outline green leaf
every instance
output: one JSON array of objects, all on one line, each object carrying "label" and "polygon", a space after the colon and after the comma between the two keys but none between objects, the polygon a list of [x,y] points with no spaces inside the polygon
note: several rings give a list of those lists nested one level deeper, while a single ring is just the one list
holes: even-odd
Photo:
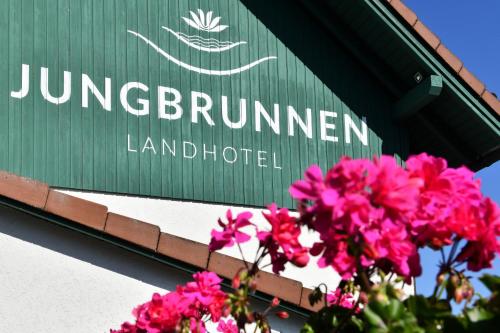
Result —
[{"label": "green leaf", "polygon": [[404,308],[402,303],[395,299],[391,299],[389,304],[387,308],[388,310],[388,317],[392,320],[394,320],[399,319],[404,311]]},{"label": "green leaf", "polygon": [[475,307],[466,311],[467,318],[473,323],[476,322],[492,319],[496,316],[492,313],[483,308]]},{"label": "green leaf", "polygon": [[417,296],[412,296],[407,299],[405,303],[410,311],[412,313],[420,320],[428,320],[443,319],[451,316],[451,308],[450,303],[444,300],[440,300],[436,302],[432,302],[427,298],[423,296],[419,295]]},{"label": "green leaf", "polygon": [[363,312],[365,317],[369,324],[375,327],[385,329],[384,331],[388,330],[382,318],[369,307],[371,306],[367,306],[364,310]]},{"label": "green leaf", "polygon": [[363,321],[359,318],[354,316],[352,316],[351,321],[356,328],[360,331],[363,331],[364,325]]},{"label": "green leaf", "polygon": [[486,274],[479,278],[482,283],[492,292],[496,292],[500,291],[500,277],[488,274]]},{"label": "green leaf", "polygon": [[307,323],[306,323],[301,330],[300,333],[315,333],[315,332],[311,325]]}]

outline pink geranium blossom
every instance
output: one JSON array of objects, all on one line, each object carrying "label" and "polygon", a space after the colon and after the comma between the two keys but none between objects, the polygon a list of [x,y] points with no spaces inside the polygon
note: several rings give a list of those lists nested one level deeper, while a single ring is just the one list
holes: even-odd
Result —
[{"label": "pink geranium blossom", "polygon": [[[357,302],[353,294],[349,292],[345,293],[339,288],[336,289],[336,290],[327,294],[326,299],[327,297],[327,302],[329,306],[337,306],[342,307],[348,309],[353,309],[356,305]],[[356,307],[356,312],[360,311],[360,307]]]},{"label": "pink geranium blossom", "polygon": [[500,242],[498,239],[500,236],[500,209],[491,199],[487,198],[483,200],[478,218],[477,224],[481,225],[477,232],[477,237],[466,244],[456,259],[460,262],[467,262],[467,268],[473,271],[478,271],[484,268],[491,268],[496,254],[500,252]]},{"label": "pink geranium blossom", "polygon": [[423,183],[420,191],[419,204],[412,217],[412,231],[416,238],[416,242],[420,246],[428,245],[436,249],[452,243],[455,237],[471,240],[477,238],[478,226],[475,217],[480,206],[482,195],[480,191],[480,182],[473,179],[473,173],[464,167],[456,169],[448,168],[445,160],[425,154],[421,154],[410,158],[407,162],[407,168],[411,177],[421,179]]},{"label": "pink geranium blossom", "polygon": [[238,333],[239,331],[237,326],[233,320],[231,319],[230,319],[226,321],[222,320],[220,320],[218,325],[217,327],[217,331],[223,333]]},{"label": "pink geranium blossom", "polygon": [[273,266],[273,272],[278,273],[284,269],[284,266],[288,261],[299,267],[303,267],[308,263],[309,259],[308,248],[303,248],[298,239],[301,233],[301,230],[296,218],[289,215],[289,211],[285,208],[278,210],[276,204],[269,205],[270,214],[262,213],[271,226],[271,231],[258,231],[257,236],[262,247],[266,248],[270,255]]},{"label": "pink geranium blossom", "polygon": [[293,197],[299,200],[316,200],[324,188],[322,171],[319,166],[315,165],[309,167],[305,173],[305,180],[299,180],[293,184],[290,188],[290,192]]},{"label": "pink geranium blossom", "polygon": [[[408,221],[408,215],[414,211],[418,204],[418,195],[422,182],[410,176],[392,157],[383,156],[372,161],[364,159],[355,160],[344,158],[328,172],[324,179],[307,177],[306,181],[315,191],[316,199],[312,200],[308,209],[309,215],[305,223],[319,233],[320,241],[313,246],[312,254],[321,256],[318,261],[319,267],[331,266],[345,279],[352,277],[359,267],[377,266],[386,270],[394,270],[401,275],[407,277],[420,271],[410,259],[415,257],[416,249],[411,240]],[[298,184],[302,190],[305,186],[303,181],[293,184],[290,192],[295,198],[303,201],[303,195],[296,196]],[[316,170],[313,174],[320,175]]]},{"label": "pink geranium blossom", "polygon": [[[227,296],[221,289],[220,283],[223,281],[215,273],[209,272],[200,272],[193,275],[195,281],[187,283],[185,286],[178,286],[177,291],[190,306],[186,311],[189,315],[193,314],[193,316],[200,311],[210,314],[213,321],[216,322],[223,316],[223,310],[227,297]],[[187,311],[193,311],[191,313]]]},{"label": "pink geranium blossom", "polygon": [[177,286],[176,290],[164,295],[154,294],[151,301],[138,306],[134,309],[133,314],[136,319],[136,324],[124,323],[119,331],[110,330],[113,333],[174,333],[179,331],[183,327],[189,327],[192,332],[206,333],[205,322],[206,315],[214,322],[218,322],[222,316],[228,314],[226,306],[227,296],[221,289],[220,283],[223,281],[215,273],[207,272],[193,274],[194,281],[188,283],[184,286]]},{"label": "pink geranium blossom", "polygon": [[247,234],[241,231],[240,229],[248,226],[253,225],[250,221],[253,213],[247,212],[243,212],[237,215],[236,219],[233,218],[233,213],[229,209],[226,214],[226,216],[228,223],[226,224],[219,219],[218,224],[222,227],[222,231],[212,230],[211,235],[212,236],[211,241],[209,245],[209,250],[213,252],[221,249],[225,247],[229,247],[233,246],[235,242],[238,243],[243,243],[249,241],[251,237]]}]

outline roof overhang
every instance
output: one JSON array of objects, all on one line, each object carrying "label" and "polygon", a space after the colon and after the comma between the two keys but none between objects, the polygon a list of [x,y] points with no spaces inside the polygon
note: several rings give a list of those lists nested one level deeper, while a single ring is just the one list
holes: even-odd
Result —
[{"label": "roof overhang", "polygon": [[[452,54],[428,28],[399,0],[386,1],[382,0],[298,0],[334,37],[342,42],[350,51],[394,96],[394,119],[408,128],[410,154],[425,152],[444,157],[454,166],[466,165],[476,171],[500,159],[500,101],[486,89],[484,84],[472,75],[458,58]],[[440,87],[431,86],[433,82],[439,82]]]}]

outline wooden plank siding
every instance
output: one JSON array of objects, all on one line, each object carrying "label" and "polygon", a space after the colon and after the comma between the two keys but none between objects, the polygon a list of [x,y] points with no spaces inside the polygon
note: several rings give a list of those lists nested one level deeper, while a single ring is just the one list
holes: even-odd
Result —
[{"label": "wooden plank siding", "polygon": [[[274,201],[283,206],[294,207],[287,188],[312,164],[319,164],[324,171],[345,155],[356,157],[370,157],[385,152],[404,157],[408,149],[406,134],[391,120],[389,95],[374,77],[370,76],[340,43],[294,5],[281,1],[269,3],[269,18],[258,17],[239,0],[21,0],[0,1],[0,164],[0,168],[24,176],[37,179],[57,187],[253,206],[262,206]],[[177,59],[196,67],[215,70],[237,68],[268,56],[277,57],[238,74],[227,76],[207,75],[188,70],[167,59],[127,30],[140,33]],[[162,26],[177,32],[225,41],[246,42],[226,52],[204,52],[187,46]],[[159,119],[158,86],[174,88],[181,93],[182,118],[178,120]],[[219,24],[230,26],[219,33],[200,31],[188,26],[182,17],[190,17],[189,11],[197,12],[198,8],[221,18]],[[106,111],[93,93],[89,92],[89,108],[82,107],[82,74],[88,75],[100,93],[105,94],[105,79],[111,79],[111,111]],[[64,91],[64,70],[71,73],[71,98],[66,103],[52,104],[43,98],[40,88],[40,67],[49,68],[48,90],[53,97],[61,97]],[[198,113],[198,124],[192,121],[190,92],[201,92],[211,97],[214,106],[208,112],[215,125],[208,124],[202,113]],[[345,141],[344,115],[349,115],[361,129],[361,118],[366,117],[369,128],[369,145],[365,147],[354,134],[350,144]],[[295,124],[295,136],[288,134],[287,106],[292,107],[302,119],[306,119],[306,109],[311,108],[313,133],[312,140]],[[127,100],[131,107],[141,109],[141,99],[149,102],[149,115],[137,116],[125,111],[119,93],[127,82],[141,82],[148,90],[130,89]],[[256,131],[255,104],[257,100],[272,117],[275,103],[279,105],[279,135],[262,119],[262,131]],[[336,118],[328,119],[337,127],[328,134],[338,136],[338,142],[321,141],[320,114],[322,110],[336,113]],[[222,96],[227,96],[228,118],[235,123],[240,119],[240,99],[246,99],[246,125],[238,130],[224,125]],[[30,91],[23,99],[10,97],[11,92],[21,89],[21,64],[30,65]],[[183,157],[183,141],[193,143],[198,151],[195,158]],[[222,155],[224,147],[235,148],[238,159],[233,163],[225,161]],[[142,151],[148,137],[156,150],[148,147]],[[163,144],[163,140],[175,150],[174,157]],[[227,157],[233,158],[233,150],[227,149]],[[198,102],[202,107],[206,101],[201,97]],[[176,111],[171,107],[165,112],[172,114]],[[193,146],[187,143],[188,154]]]}]

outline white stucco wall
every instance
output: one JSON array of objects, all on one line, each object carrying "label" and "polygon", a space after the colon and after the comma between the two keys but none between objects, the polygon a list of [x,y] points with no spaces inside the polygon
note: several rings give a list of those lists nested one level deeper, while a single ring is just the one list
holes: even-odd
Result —
[{"label": "white stucco wall", "polygon": [[[255,217],[254,221],[262,228],[268,228],[268,224],[262,216],[262,210],[243,207],[219,205],[161,199],[142,198],[138,197],[75,191],[61,190],[61,192],[108,206],[110,211],[157,225],[165,232],[206,244],[210,241],[210,231],[214,228],[218,228],[217,220],[220,216],[224,218],[228,207],[237,213],[246,210],[251,211]],[[292,279],[302,282],[305,287],[313,288],[322,283],[327,283],[333,289],[340,281],[339,275],[331,269],[318,269],[313,258],[313,264],[301,269],[288,265],[283,275]],[[258,242],[254,241],[250,243],[242,244],[246,260],[251,261],[254,257]],[[304,244],[312,244],[315,239],[314,235],[308,233],[304,230],[302,240]],[[220,252],[239,258],[241,257],[236,247],[231,249],[224,249]],[[265,270],[271,271],[270,267]]]},{"label": "white stucco wall", "polygon": [[[173,289],[178,283],[184,283],[191,278],[188,274],[101,241],[61,227],[10,208],[0,206],[0,312],[0,332],[33,333],[78,333],[109,332],[110,327],[117,328],[123,321],[132,319],[130,313],[133,307],[150,299],[153,292],[162,292]],[[303,319],[299,317],[293,317],[286,321],[275,321],[272,327],[281,332],[297,332]],[[175,230],[175,225],[167,222],[165,226]],[[205,233],[199,232],[194,238],[201,237]],[[196,221],[192,221],[190,225],[195,225]]]}]

